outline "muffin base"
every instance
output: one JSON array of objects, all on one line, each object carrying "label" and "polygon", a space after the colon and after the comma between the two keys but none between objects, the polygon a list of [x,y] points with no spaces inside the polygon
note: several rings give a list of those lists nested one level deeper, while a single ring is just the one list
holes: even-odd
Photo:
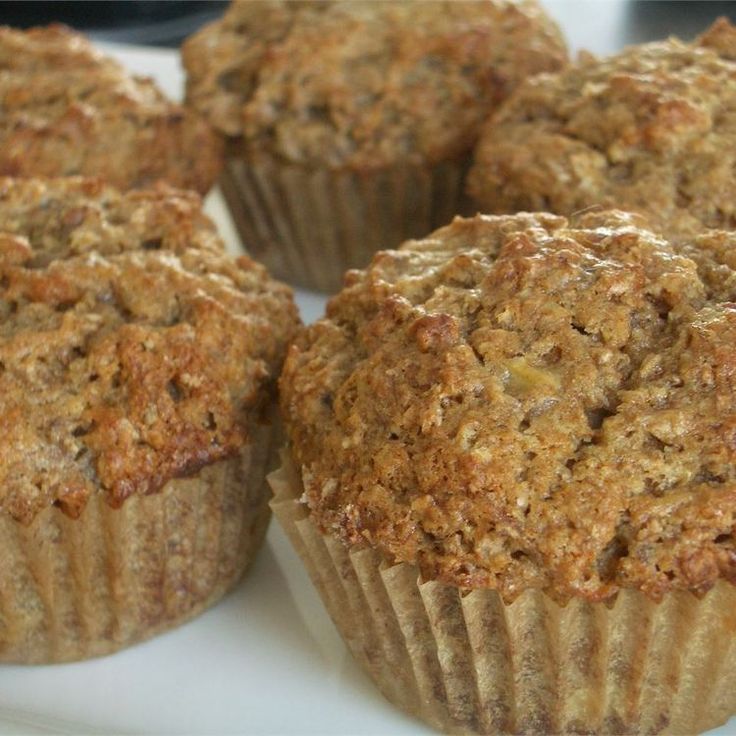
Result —
[{"label": "muffin base", "polygon": [[265,264],[274,276],[306,288],[331,293],[340,290],[346,270],[366,266],[375,252],[382,249],[395,248],[407,239],[420,237],[449,222],[457,214],[469,214],[472,208],[463,191],[463,182],[470,160],[447,161],[433,166],[405,166],[366,172],[308,168],[290,164],[261,153],[258,157],[232,156],[227,160],[219,183],[244,246],[250,255]]},{"label": "muffin base", "polygon": [[101,494],[91,497],[78,519],[71,519],[54,507],[42,511],[27,528],[7,516],[0,518],[0,557],[3,561],[3,572],[0,576],[0,663],[50,663],[70,661],[104,655],[146,639],[193,618],[221,598],[242,576],[263,540],[270,517],[266,474],[271,468],[279,433],[274,425],[257,425],[251,432],[253,440],[240,455],[207,466],[195,476],[170,480],[160,492],[149,496],[132,496],[118,509],[111,508]]},{"label": "muffin base", "polygon": [[388,700],[443,732],[485,734],[508,733],[648,733],[694,734],[722,724],[736,709],[736,587],[722,581],[702,599],[686,592],[671,592],[658,605],[637,591],[621,591],[612,605],[575,600],[562,607],[540,591],[527,591],[509,605],[493,590],[477,590],[463,596],[458,589],[435,582],[422,582],[415,566],[390,563],[373,549],[347,549],[336,537],[321,533],[300,500],[304,491],[296,469],[284,455],[284,467],[269,477],[275,496],[271,507],[304,563],[333,620],[355,658],[367,670]]}]

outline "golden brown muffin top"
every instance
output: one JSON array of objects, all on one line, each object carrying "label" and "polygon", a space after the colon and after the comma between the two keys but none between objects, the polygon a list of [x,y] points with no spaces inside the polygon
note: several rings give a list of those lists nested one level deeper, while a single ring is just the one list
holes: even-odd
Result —
[{"label": "golden brown muffin top", "polygon": [[426,238],[377,255],[367,271],[351,272],[346,289],[330,301],[325,318],[306,329],[289,352],[281,380],[282,406],[294,458],[304,482],[306,503],[322,528],[350,545],[374,547],[391,560],[415,563],[424,577],[466,588],[494,588],[509,600],[528,588],[540,588],[559,598],[607,599],[620,588],[638,588],[656,599],[669,589],[707,590],[719,578],[735,579],[736,467],[736,289],[732,258],[716,247],[699,255],[707,286],[695,265],[633,216],[616,211],[589,214],[570,221],[549,214],[460,218]]},{"label": "golden brown muffin top", "polygon": [[527,74],[558,69],[566,60],[565,45],[557,28],[534,0],[484,0],[480,2],[368,2],[233,2],[222,19],[200,30],[183,45],[183,60],[188,73],[187,98],[220,131],[230,136],[244,136],[250,151],[266,150],[292,163],[371,169],[398,161],[430,163],[466,154],[476,140],[480,124],[494,108]]},{"label": "golden brown muffin top", "polygon": [[270,279],[262,267],[247,258],[230,259],[191,194],[157,192],[121,195],[90,180],[0,180],[0,511],[26,523],[53,503],[73,517],[80,513],[91,493],[102,492],[115,508],[131,495],[157,492],[170,478],[195,473],[202,467],[238,452],[248,440],[248,424],[270,403],[287,344],[299,322],[289,289]]},{"label": "golden brown muffin top", "polygon": [[722,18],[691,45],[675,39],[628,48],[619,54],[603,60],[587,57],[562,72],[528,80],[487,123],[476,150],[475,163],[469,177],[469,190],[484,211],[501,213],[522,210],[548,210],[567,215],[593,204],[643,212],[654,226],[674,238],[696,234],[704,228],[736,229],[736,28]]},{"label": "golden brown muffin top", "polygon": [[161,178],[175,186],[206,192],[217,177],[220,168],[222,142],[199,115],[167,99],[150,79],[131,76],[114,60],[101,54],[81,35],[59,25],[21,31],[0,25],[0,175],[25,176],[64,176],[81,174],[99,176],[119,188],[144,187]]}]

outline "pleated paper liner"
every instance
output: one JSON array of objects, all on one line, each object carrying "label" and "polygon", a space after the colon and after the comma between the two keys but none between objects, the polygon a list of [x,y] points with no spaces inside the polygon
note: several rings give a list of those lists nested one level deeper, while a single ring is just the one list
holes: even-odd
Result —
[{"label": "pleated paper liner", "polygon": [[471,207],[463,191],[463,181],[469,163],[467,159],[449,161],[432,166],[401,166],[369,172],[340,171],[308,168],[282,162],[265,154],[255,156],[231,156],[226,162],[220,184],[244,246],[249,254],[266,265],[272,275],[302,287],[334,294],[342,287],[344,274],[348,269],[365,267],[377,250],[395,248],[407,239],[421,237],[446,224],[457,214],[469,214]]},{"label": "pleated paper liner", "polygon": [[151,637],[196,616],[221,598],[241,577],[263,539],[269,519],[267,475],[279,440],[276,427],[261,424],[251,433],[253,440],[241,455],[207,466],[194,477],[171,480],[158,494],[129,497],[119,510],[111,508],[100,493],[91,497],[79,519],[71,519],[56,508],[47,508],[26,527],[6,516],[0,517],[0,661],[18,663],[62,662],[103,655]]},{"label": "pleated paper liner", "polygon": [[445,733],[617,734],[696,733],[718,726],[736,711],[736,587],[722,581],[701,600],[686,592],[669,593],[658,605],[636,591],[622,591],[611,606],[575,600],[562,607],[539,591],[528,591],[508,606],[495,591],[479,590],[463,596],[457,589],[434,582],[421,582],[416,569],[408,564],[390,565],[373,549],[349,550],[333,537],[321,533],[300,501],[303,491],[298,475],[287,459],[286,466],[269,477],[275,496],[271,507],[303,561],[332,618],[355,658],[367,670],[388,700]]}]

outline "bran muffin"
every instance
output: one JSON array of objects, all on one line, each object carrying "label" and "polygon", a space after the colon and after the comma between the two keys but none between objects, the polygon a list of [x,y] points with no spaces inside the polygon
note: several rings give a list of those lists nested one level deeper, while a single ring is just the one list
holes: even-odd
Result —
[{"label": "bran muffin", "polygon": [[145,187],[160,179],[173,185],[206,193],[217,178],[221,166],[222,140],[198,114],[168,100],[151,79],[132,76],[117,62],[96,50],[84,36],[59,25],[22,30],[0,26],[0,175],[21,177],[34,176],[48,177],[78,175],[99,176],[118,188]]},{"label": "bran muffin", "polygon": [[376,255],[367,271],[352,272],[343,291],[329,302],[325,318],[304,330],[291,349],[279,384],[288,440],[284,469],[272,477],[275,512],[290,535],[346,642],[389,699],[443,731],[483,733],[693,733],[715,726],[736,711],[736,618],[736,549],[736,284],[732,234],[711,234],[697,244],[696,261],[655,232],[638,216],[612,211],[567,219],[544,213],[459,219],[428,237]]},{"label": "bran muffin", "polygon": [[276,273],[302,285],[328,291],[339,289],[345,269],[365,265],[375,251],[427,233],[465,208],[462,179],[482,121],[528,74],[558,69],[566,60],[566,50],[558,29],[534,0],[483,0],[479,2],[233,2],[221,20],[206,27],[185,42],[182,51],[187,74],[187,101],[229,139],[222,185],[246,248]]},{"label": "bran muffin", "polygon": [[104,654],[149,637],[191,618],[219,599],[239,579],[263,539],[268,519],[265,477],[271,455],[275,385],[287,344],[299,322],[289,289],[271,280],[260,265],[247,258],[230,259],[195,194],[164,190],[123,194],[90,179],[1,179],[0,184],[0,419],[3,451],[0,457],[0,551],[5,569],[0,577],[0,662],[61,662]]},{"label": "bran muffin", "polygon": [[736,28],[723,18],[691,44],[674,39],[632,47],[603,61],[587,56],[561,72],[531,79],[489,120],[481,136],[468,180],[469,191],[482,211],[498,213],[541,209],[567,215],[593,205],[622,208],[643,213],[658,230],[675,239],[698,234],[703,228],[728,229],[736,228],[736,118],[732,111],[736,102]]}]

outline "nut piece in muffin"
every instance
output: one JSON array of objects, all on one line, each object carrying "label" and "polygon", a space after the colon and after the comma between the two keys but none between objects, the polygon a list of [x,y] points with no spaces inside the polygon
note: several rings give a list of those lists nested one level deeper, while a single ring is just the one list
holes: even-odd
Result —
[{"label": "nut piece in muffin", "polygon": [[566,60],[566,50],[558,29],[535,1],[484,0],[473,2],[233,2],[221,20],[204,28],[185,43],[182,52],[187,74],[187,100],[229,139],[223,186],[246,247],[278,272],[309,286],[338,289],[346,268],[365,264],[376,249],[397,244],[407,237],[423,235],[464,208],[461,180],[483,120],[529,74],[558,69]]},{"label": "nut piece in muffin", "polygon": [[196,615],[232,588],[257,550],[269,519],[264,481],[270,453],[275,383],[287,345],[299,322],[289,289],[271,280],[262,267],[247,258],[229,259],[196,195],[167,189],[123,194],[90,179],[0,179],[0,410],[3,450],[0,456],[0,550],[6,567],[0,582],[0,662],[62,661],[103,654],[151,636]]},{"label": "nut piece in muffin", "polygon": [[730,682],[736,666],[724,662],[736,649],[731,613],[736,602],[736,287],[731,234],[711,234],[694,245],[675,247],[635,215],[612,211],[566,219],[545,213],[459,219],[428,237],[376,255],[368,270],[351,274],[343,291],[329,302],[326,317],[303,331],[288,355],[279,386],[289,443],[287,474],[275,477],[275,509],[298,548],[348,644],[389,698],[443,730],[455,732],[657,732],[667,723],[675,733],[691,733],[716,725],[736,710]]},{"label": "nut piece in muffin", "polygon": [[58,24],[26,30],[0,26],[0,175],[23,177],[49,177],[78,175],[97,176],[122,189],[145,187],[160,179],[172,185],[206,193],[217,178],[221,166],[222,141],[200,115],[167,99],[150,79],[131,75],[116,61],[95,49],[84,36]]},{"label": "nut piece in muffin", "polygon": [[475,153],[475,161],[468,178],[468,189],[482,211],[498,213],[542,209],[567,215],[592,205],[613,206],[643,213],[658,230],[675,239],[698,234],[703,228],[736,229],[736,118],[732,113],[736,98],[736,28],[723,18],[691,44],[674,39],[628,48],[616,56],[600,60],[587,56],[559,73],[529,79],[487,123]]}]

